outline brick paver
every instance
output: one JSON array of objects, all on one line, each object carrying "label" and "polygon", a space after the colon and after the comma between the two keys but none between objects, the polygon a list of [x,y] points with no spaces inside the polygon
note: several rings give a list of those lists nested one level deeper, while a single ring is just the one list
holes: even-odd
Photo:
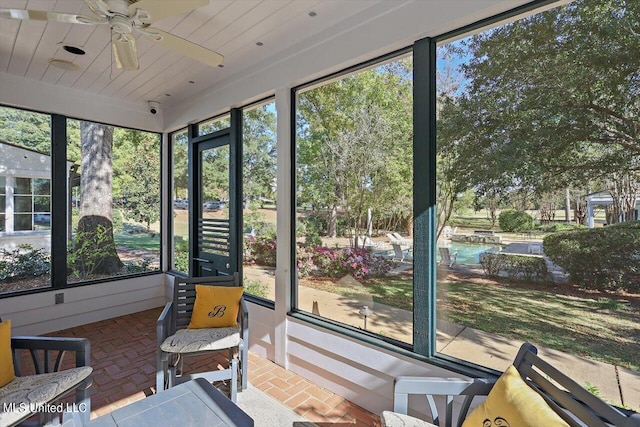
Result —
[{"label": "brick paver", "polygon": [[[89,338],[91,345],[91,363],[93,368],[92,403],[92,419],[155,393],[156,340],[155,323],[161,309],[154,309],[56,332],[48,335]],[[320,426],[338,426],[348,424],[363,426],[380,426],[379,417],[270,361],[249,352],[249,380],[255,387],[271,396],[295,412]],[[194,372],[208,370],[225,365],[226,351],[220,353],[216,361],[207,355],[187,358],[184,363],[184,372]]]}]

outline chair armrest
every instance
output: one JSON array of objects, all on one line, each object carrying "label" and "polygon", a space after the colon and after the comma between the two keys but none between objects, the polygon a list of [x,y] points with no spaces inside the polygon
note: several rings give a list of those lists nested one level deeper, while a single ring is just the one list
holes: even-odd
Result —
[{"label": "chair armrest", "polygon": [[[238,315],[238,321],[241,327],[243,338],[246,338],[245,335],[248,335],[248,329],[249,321],[248,319],[249,315],[247,306],[244,297],[241,297],[240,301],[240,305]],[[248,346],[248,343],[244,344]]]},{"label": "chair armrest", "polygon": [[[17,350],[28,350],[31,354],[35,369],[37,374],[44,373],[55,372],[59,370],[65,352],[70,351],[75,353],[75,367],[90,366],[90,343],[88,339],[84,338],[60,337],[24,336],[16,336],[11,338],[11,346],[14,351],[14,365],[18,374],[20,370],[20,357],[16,357]],[[54,365],[50,366],[49,354],[53,351],[59,352]],[[40,350],[44,351],[43,361],[41,361],[37,353]]]},{"label": "chair armrest", "polygon": [[159,348],[166,338],[173,334],[176,331],[172,330],[175,326],[175,322],[173,318],[173,302],[168,302],[159,316],[156,323],[157,329],[157,343]]},{"label": "chair armrest", "polygon": [[403,376],[396,378],[394,386],[394,412],[404,414],[408,414],[408,409],[409,394],[426,395],[432,421],[442,421],[439,416],[435,401],[434,396],[446,396],[446,408],[445,425],[451,425],[451,420],[453,411],[452,402],[454,396],[465,396],[460,411],[460,417],[464,418],[467,414],[474,397],[479,396],[486,396],[494,385],[496,379],[469,379],[426,377]]}]

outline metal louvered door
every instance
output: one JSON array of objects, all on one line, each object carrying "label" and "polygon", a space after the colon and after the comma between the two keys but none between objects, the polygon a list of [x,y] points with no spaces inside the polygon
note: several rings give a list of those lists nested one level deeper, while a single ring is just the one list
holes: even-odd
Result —
[{"label": "metal louvered door", "polygon": [[194,272],[199,277],[208,276],[227,275],[237,271],[236,258],[237,243],[235,238],[236,222],[236,204],[234,199],[235,189],[234,175],[235,164],[232,160],[229,132],[215,132],[211,137],[197,143],[194,151],[196,155],[198,183],[198,204],[195,210],[197,214],[193,225],[196,238],[196,243],[193,260]]}]

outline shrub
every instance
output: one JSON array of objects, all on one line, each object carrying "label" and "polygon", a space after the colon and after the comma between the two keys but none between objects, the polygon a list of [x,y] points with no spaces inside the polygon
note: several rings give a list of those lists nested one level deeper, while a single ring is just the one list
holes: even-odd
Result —
[{"label": "shrub", "polygon": [[267,286],[263,284],[256,280],[252,280],[244,277],[243,284],[246,293],[265,298],[268,294],[268,290]]},{"label": "shrub", "polygon": [[267,238],[259,237],[252,242],[250,247],[254,262],[259,265],[275,267],[276,265],[276,240],[271,238]]},{"label": "shrub", "polygon": [[505,210],[500,213],[498,220],[501,230],[508,232],[514,232],[527,230],[531,230],[534,226],[534,222],[532,217],[528,213],[514,210]]},{"label": "shrub", "polygon": [[43,275],[50,271],[50,255],[42,249],[34,249],[32,245],[24,244],[13,250],[8,250],[4,249],[0,250],[0,280],[24,278]]},{"label": "shrub", "polygon": [[322,275],[333,277],[341,277],[347,274],[351,274],[355,279],[365,279],[371,277],[382,277],[393,267],[394,263],[386,258],[374,255],[370,252],[362,248],[338,248],[316,247],[313,252],[312,259],[315,266]]},{"label": "shrub", "polygon": [[608,289],[626,289],[630,291],[640,291],[640,221],[633,221],[600,228],[579,230],[551,234],[544,239],[544,250],[546,255],[569,274],[570,280],[584,287],[603,290]]},{"label": "shrub", "polygon": [[314,252],[313,248],[304,246],[298,246],[296,254],[296,261],[298,273],[299,277],[304,277],[308,276],[315,267],[313,260],[313,256]]},{"label": "shrub", "polygon": [[175,243],[174,256],[174,266],[175,270],[187,273],[189,270],[189,252],[188,241],[181,239],[180,240],[176,239]]},{"label": "shrub", "polygon": [[486,275],[492,277],[498,277],[503,270],[509,279],[516,280],[532,280],[542,282],[553,281],[548,269],[545,260],[539,257],[524,256],[512,254],[494,253],[485,252],[480,255],[480,262]]},{"label": "shrub", "polygon": [[551,233],[563,231],[570,231],[578,229],[584,229],[588,228],[585,225],[573,223],[568,223],[562,222],[564,223],[556,223],[544,225],[538,228],[541,231]]}]

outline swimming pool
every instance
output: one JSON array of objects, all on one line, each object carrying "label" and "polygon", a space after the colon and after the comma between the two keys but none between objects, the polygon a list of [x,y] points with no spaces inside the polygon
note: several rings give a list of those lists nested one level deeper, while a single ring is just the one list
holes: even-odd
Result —
[{"label": "swimming pool", "polygon": [[[448,246],[450,253],[458,252],[456,263],[461,264],[479,264],[479,257],[481,253],[488,252],[497,253],[501,251],[501,246],[497,245],[477,244],[453,242]],[[438,252],[437,257],[438,261],[441,259]]]}]

